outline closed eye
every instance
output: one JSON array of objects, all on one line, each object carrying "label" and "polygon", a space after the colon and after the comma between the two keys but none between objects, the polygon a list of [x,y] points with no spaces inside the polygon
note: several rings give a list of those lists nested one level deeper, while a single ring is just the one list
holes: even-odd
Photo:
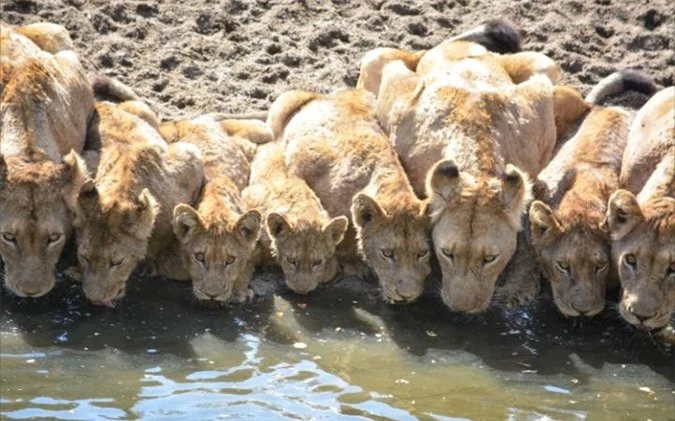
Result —
[{"label": "closed eye", "polygon": [[15,234],[7,232],[3,233],[2,234],[2,239],[7,242],[11,244],[16,244],[16,238]]},{"label": "closed eye", "polygon": [[570,269],[569,263],[563,261],[559,261],[557,262],[556,263],[556,268],[560,271],[566,274],[569,273]]},{"label": "closed eye", "polygon": [[52,233],[48,238],[48,244],[53,244],[57,242],[62,238],[62,234],[58,233]]},{"label": "closed eye", "polygon": [[485,265],[493,262],[497,259],[498,255],[496,254],[488,254],[490,255],[485,255],[483,259],[483,264]]},{"label": "closed eye", "polygon": [[113,267],[118,266],[122,264],[124,260],[124,258],[118,258],[116,259],[111,259],[110,263],[110,267]]}]

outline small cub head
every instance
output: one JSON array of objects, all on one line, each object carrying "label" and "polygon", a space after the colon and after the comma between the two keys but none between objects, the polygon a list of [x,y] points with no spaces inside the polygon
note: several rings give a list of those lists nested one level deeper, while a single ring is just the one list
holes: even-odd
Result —
[{"label": "small cub head", "polygon": [[86,176],[86,167],[76,153],[72,152],[60,163],[55,163],[45,158],[34,159],[26,157],[13,157],[6,160],[0,155],[0,255],[5,264],[5,286],[20,297],[39,297],[50,291],[55,283],[54,271],[67,238],[70,234],[72,222],[72,214],[70,210],[77,190]]},{"label": "small cub head", "polygon": [[471,174],[462,172],[452,160],[444,160],[436,164],[427,175],[427,191],[432,228],[432,239],[442,272],[442,299],[452,311],[474,313],[486,310],[491,301],[497,279],[515,252],[517,233],[520,229],[520,220],[529,199],[530,191],[527,176],[510,164],[500,178],[495,177],[475,179]]},{"label": "small cub head", "polygon": [[249,211],[230,222],[215,219],[209,224],[194,208],[182,203],[174,208],[173,230],[180,243],[184,262],[189,271],[194,295],[201,300],[213,300],[224,302],[231,298],[236,282],[249,284],[255,267],[251,259],[260,233],[261,217],[257,209]]},{"label": "small cub head", "polygon": [[667,197],[653,198],[640,206],[633,194],[625,190],[618,190],[610,197],[607,212],[607,223],[612,240],[612,257],[617,267],[622,288],[622,297],[620,305],[620,312],[623,318],[632,325],[645,329],[658,329],[666,326],[675,307],[675,199]]},{"label": "small cub head", "polygon": [[115,200],[103,201],[93,180],[88,180],[82,187],[79,194],[75,225],[78,244],[78,258],[83,274],[82,282],[85,295],[93,303],[113,307],[116,299],[124,295],[127,279],[139,263],[146,257],[147,247],[159,209],[158,203],[148,190],[144,189],[135,200],[126,202]]},{"label": "small cub head", "polygon": [[363,193],[359,193],[353,199],[351,211],[357,234],[359,251],[377,275],[385,298],[388,302],[411,302],[420,296],[424,289],[426,279],[431,272],[428,219],[424,204],[418,200],[400,207],[401,210],[395,213],[387,214],[374,199]]},{"label": "small cub head", "polygon": [[313,290],[321,283],[330,281],[338,274],[339,266],[335,253],[337,245],[342,241],[348,222],[347,218],[343,216],[334,218],[323,226],[318,226],[307,221],[300,221],[293,226],[281,213],[272,212],[267,215],[267,232],[271,240],[271,250],[284,273],[287,285],[296,293],[305,294]]},{"label": "small cub head", "polygon": [[589,316],[597,314],[603,310],[605,302],[605,293],[607,277],[610,272],[610,255],[608,234],[599,226],[589,226],[582,221],[571,224],[564,225],[549,206],[539,201],[534,201],[529,212],[532,240],[547,278],[551,284],[554,300],[558,308],[564,315],[573,317],[582,315]]}]

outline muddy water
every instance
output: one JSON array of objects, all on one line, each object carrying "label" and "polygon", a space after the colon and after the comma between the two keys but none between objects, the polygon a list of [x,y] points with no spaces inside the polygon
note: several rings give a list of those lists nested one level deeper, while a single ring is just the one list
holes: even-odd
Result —
[{"label": "muddy water", "polygon": [[528,312],[495,311],[475,319],[450,315],[433,294],[412,306],[392,307],[380,302],[374,285],[344,281],[328,286],[303,299],[285,293],[272,276],[256,282],[256,291],[264,296],[245,306],[206,308],[191,300],[189,285],[156,279],[134,280],[124,301],[114,311],[84,304],[77,287],[64,280],[48,297],[34,301],[21,300],[3,293],[1,314],[0,409],[2,419],[192,419],[279,419],[568,420],[666,420],[675,418],[674,355],[642,334],[629,330],[610,311],[604,318],[577,324],[560,317],[544,300]]}]

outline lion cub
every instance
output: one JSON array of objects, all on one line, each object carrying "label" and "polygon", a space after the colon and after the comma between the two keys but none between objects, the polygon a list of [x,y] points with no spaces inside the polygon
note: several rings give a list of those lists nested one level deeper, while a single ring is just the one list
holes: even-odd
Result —
[{"label": "lion cub", "polygon": [[[258,210],[246,210],[241,197],[241,190],[248,184],[250,153],[239,144],[249,138],[263,143],[271,140],[271,133],[262,122],[248,121],[220,122],[210,115],[204,115],[191,120],[165,123],[160,126],[161,135],[170,142],[180,141],[190,143],[200,148],[203,155],[205,178],[204,188],[195,208],[186,203],[176,206],[173,213],[173,230],[179,241],[182,266],[173,272],[173,279],[192,280],[193,292],[199,300],[206,300],[242,302],[253,296],[249,286],[254,269],[253,253],[259,237],[261,216]],[[248,125],[247,130],[235,133],[242,139],[238,143],[227,132],[227,128],[235,123],[242,127]]]},{"label": "lion cub", "polygon": [[251,168],[250,185],[244,190],[243,195],[247,208],[258,210],[265,218],[266,229],[260,236],[260,260],[264,261],[273,257],[275,262],[282,268],[288,287],[298,294],[305,294],[311,292],[320,284],[331,280],[339,273],[339,265],[335,253],[337,245],[342,241],[348,222],[347,218],[341,216],[331,219],[314,193],[303,180],[289,172],[284,160],[284,146],[276,142],[260,146]]},{"label": "lion cub", "polygon": [[428,221],[425,204],[416,197],[403,169],[389,140],[380,127],[375,115],[374,96],[366,90],[348,89],[328,95],[323,95],[302,91],[291,91],[280,96],[271,107],[269,117],[270,125],[279,139],[286,145],[286,159],[290,171],[304,179],[315,192],[331,216],[350,216],[353,224],[346,242],[341,247],[341,255],[346,261],[358,259],[357,252],[374,270],[380,282],[384,298],[391,302],[408,302],[417,298],[424,290],[425,280],[430,273]]},{"label": "lion cub", "polygon": [[79,262],[81,267],[83,288],[86,297],[95,304],[114,307],[117,299],[124,295],[127,279],[138,264],[145,259],[154,264],[160,274],[171,276],[162,263],[162,259],[170,261],[172,256],[165,256],[175,240],[172,229],[173,209],[180,203],[194,203],[203,182],[203,168],[200,151],[193,145],[178,143],[167,146],[156,131],[148,130],[149,125],[136,115],[110,104],[106,112],[99,113],[100,119],[96,128],[102,147],[96,179],[85,182],[78,194],[75,223]]},{"label": "lion cub", "polygon": [[[529,210],[530,230],[533,244],[546,277],[551,285],[554,300],[561,313],[567,316],[594,316],[604,309],[607,282],[612,280],[612,270],[610,262],[610,239],[604,224],[607,199],[618,188],[621,162],[628,135],[630,115],[622,108],[594,106],[603,98],[595,90],[589,97],[594,103],[576,102],[589,112],[572,138],[566,142],[546,168],[539,174],[538,179],[546,185],[550,197],[534,201]],[[640,73],[618,72],[604,79],[597,86],[616,94],[628,84],[653,89],[653,83]]]},{"label": "lion cub", "polygon": [[[642,107],[631,126],[627,145],[623,157],[620,184],[629,190],[618,190],[608,200],[607,221],[612,241],[612,259],[616,263],[623,292],[619,309],[623,318],[630,324],[643,329],[660,329],[667,326],[675,309],[675,102],[675,87],[670,87],[659,92]],[[675,335],[671,328],[663,331],[669,342],[675,343]]]},{"label": "lion cub", "polygon": [[[449,40],[421,54],[402,51],[376,50],[366,55],[361,68],[360,85],[378,87],[377,112],[379,120],[389,135],[416,192],[428,196],[432,239],[442,272],[441,296],[446,305],[454,311],[472,313],[484,311],[491,303],[497,279],[510,261],[516,249],[518,231],[530,197],[530,180],[550,161],[556,142],[556,128],[554,116],[554,83],[560,75],[556,65],[546,56],[529,52],[505,55],[490,53],[481,45],[469,42]],[[539,284],[528,278],[526,282],[515,277],[506,280],[514,294],[523,297],[535,297]]]},{"label": "lion cub", "polygon": [[[0,28],[0,89],[2,93],[0,143],[0,257],[4,264],[4,282],[8,289],[22,297],[39,297],[50,291],[55,284],[54,269],[71,230],[72,218],[71,211],[78,191],[87,176],[87,169],[77,153],[82,153],[85,143],[87,124],[94,110],[93,94],[84,70],[77,57],[72,51],[60,51],[54,55],[42,50],[42,46],[56,52],[60,47],[67,48],[70,39],[66,30],[58,25],[35,25],[14,29],[2,24]],[[31,35],[31,39],[21,34],[23,30]]]}]

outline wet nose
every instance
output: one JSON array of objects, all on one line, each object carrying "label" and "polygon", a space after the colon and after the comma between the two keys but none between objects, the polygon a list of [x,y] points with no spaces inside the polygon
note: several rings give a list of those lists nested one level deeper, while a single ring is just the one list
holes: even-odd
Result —
[{"label": "wet nose", "polygon": [[628,311],[642,323],[652,318],[657,314],[654,312],[641,311],[629,305],[628,310]]}]

